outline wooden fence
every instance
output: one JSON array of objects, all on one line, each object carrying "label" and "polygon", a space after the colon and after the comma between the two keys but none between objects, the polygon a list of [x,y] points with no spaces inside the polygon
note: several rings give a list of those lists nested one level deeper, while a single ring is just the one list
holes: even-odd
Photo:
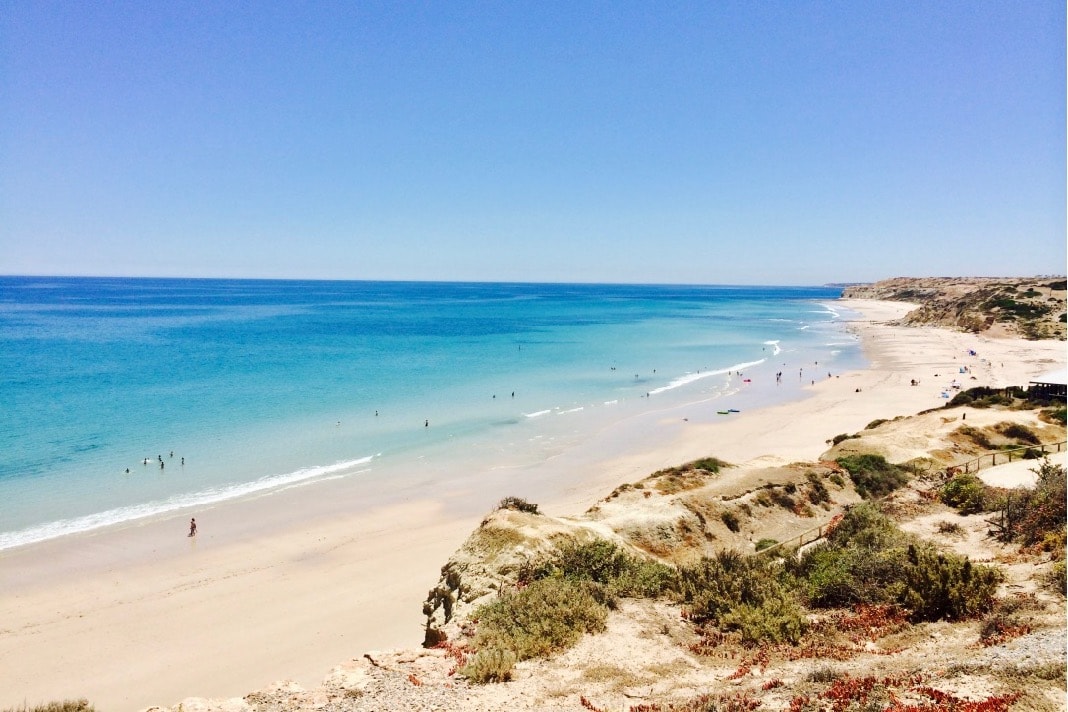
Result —
[{"label": "wooden fence", "polygon": [[[1055,443],[1040,444],[1008,450],[1002,450],[986,453],[964,463],[946,468],[947,475],[962,473],[978,472],[982,467],[988,467],[1023,459],[1028,452],[1039,451],[1044,454],[1060,452],[1068,448],[1068,440]],[[763,554],[775,551],[783,547],[794,546],[799,549],[806,545],[822,539],[827,528],[834,521],[833,518],[820,525],[807,530],[788,539],[755,552],[755,554]]]},{"label": "wooden fence", "polygon": [[822,539],[829,526],[834,520],[833,518],[818,526],[805,531],[798,535],[760,550],[756,551],[755,554],[764,554],[775,551],[783,547],[790,546],[795,546],[799,549],[805,545]]},{"label": "wooden fence", "polygon": [[986,453],[966,462],[946,468],[947,475],[977,472],[982,468],[1008,463],[1020,459],[1028,459],[1024,456],[1029,452],[1039,451],[1044,454],[1054,452],[1060,452],[1066,449],[1066,440],[1057,443],[1039,444],[1008,450],[1002,450]]}]

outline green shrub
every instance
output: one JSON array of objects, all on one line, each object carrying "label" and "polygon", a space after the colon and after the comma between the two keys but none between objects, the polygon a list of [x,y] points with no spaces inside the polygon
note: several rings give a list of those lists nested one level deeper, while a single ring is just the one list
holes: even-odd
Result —
[{"label": "green shrub", "polygon": [[938,552],[933,547],[916,543],[871,504],[865,503],[850,509],[824,545],[808,551],[792,566],[811,604],[824,607],[838,607],[863,603],[895,603],[908,610],[913,621],[966,618],[983,612],[991,606],[1000,574],[996,569],[971,563],[967,558]]},{"label": "green shrub", "polygon": [[20,707],[12,708],[6,708],[3,712],[95,712],[95,707],[84,699],[70,700],[54,701],[29,707],[24,704]]},{"label": "green shrub", "polygon": [[604,539],[596,539],[592,541],[579,543],[571,541],[559,546],[548,561],[549,570],[542,577],[556,573],[571,580],[587,580],[602,584],[606,584],[617,576],[628,563],[626,555],[616,544]]},{"label": "green shrub", "polygon": [[678,466],[657,471],[651,475],[647,479],[652,481],[657,490],[663,494],[671,494],[704,486],[707,482],[708,476],[714,474],[718,474],[721,468],[730,467],[729,463],[725,462],[714,457],[707,457]]},{"label": "green shrub", "polygon": [[1040,439],[1031,429],[1022,424],[1009,422],[1004,422],[995,426],[996,430],[1006,437],[1029,444],[1040,444]]},{"label": "green shrub", "polygon": [[573,645],[585,633],[595,633],[604,631],[611,597],[604,586],[588,581],[573,581],[561,578],[547,578],[538,580],[515,592],[507,594],[479,608],[474,615],[478,623],[474,644],[477,650],[511,651],[517,660],[548,656]]},{"label": "green shrub", "polygon": [[808,674],[805,679],[810,682],[823,683],[830,683],[842,678],[845,674],[829,665],[826,665],[813,671]]},{"label": "green shrub", "polygon": [[740,523],[736,514],[731,511],[725,511],[721,513],[720,518],[729,530],[736,533],[740,531]]},{"label": "green shrub", "polygon": [[874,454],[849,455],[837,459],[838,464],[847,470],[858,493],[865,498],[881,497],[904,485],[909,480],[905,469],[886,461],[883,456]]},{"label": "green shrub", "polygon": [[976,399],[967,391],[960,391],[953,396],[944,406],[944,408],[951,408],[961,406],[972,405]]},{"label": "green shrub", "polygon": [[762,551],[778,544],[778,540],[771,538],[763,538],[756,542],[755,547],[756,551]]},{"label": "green shrub", "polygon": [[477,652],[458,672],[472,682],[482,684],[507,681],[511,679],[513,669],[516,662],[516,654],[510,650],[486,649]]},{"label": "green shrub", "polygon": [[731,466],[727,463],[714,457],[707,457],[696,460],[684,465],[683,469],[697,469],[706,471],[711,473],[718,474],[721,468]]},{"label": "green shrub", "polygon": [[1068,568],[1064,559],[1055,562],[1045,576],[1043,580],[1047,587],[1063,596],[1068,593]]},{"label": "green shrub", "polygon": [[589,542],[579,543],[571,542],[560,545],[551,556],[532,567],[528,580],[534,580],[553,576],[565,578],[572,581],[589,581],[603,585],[613,595],[650,598],[657,597],[674,588],[676,573],[673,568],[658,562],[629,554],[613,543],[604,539],[596,539]]},{"label": "green shrub", "polygon": [[1018,541],[1028,547],[1042,542],[1051,534],[1063,539],[1068,508],[1068,491],[1065,468],[1060,465],[1055,465],[1046,458],[1035,472],[1039,476],[1034,490],[1017,490],[1006,497],[1000,511],[1001,538],[1008,541]]},{"label": "green shrub", "polygon": [[812,504],[819,504],[825,502],[829,502],[831,498],[829,492],[824,484],[816,474],[811,472],[806,475],[809,485],[807,496],[809,500]]},{"label": "green shrub", "polygon": [[876,503],[864,502],[848,508],[844,514],[842,519],[829,534],[827,539],[830,544],[839,547],[852,546],[872,550],[880,550],[903,545],[905,536],[881,510]]},{"label": "green shrub", "polygon": [[[785,491],[781,491],[777,488],[769,490],[769,495],[775,504],[789,511],[793,511],[796,506],[796,501]],[[796,485],[793,490],[796,491]]]},{"label": "green shrub", "polygon": [[910,545],[907,551],[908,566],[904,567],[904,587],[897,597],[897,602],[911,612],[910,617],[912,621],[960,620],[977,616],[989,610],[994,602],[994,595],[1002,576],[998,570],[988,566],[973,565],[968,558],[935,551],[931,546]]},{"label": "green shrub", "polygon": [[742,643],[754,645],[764,643],[798,643],[806,629],[807,622],[801,609],[784,590],[780,594],[770,595],[764,598],[757,604],[744,603],[736,606],[722,615],[718,623],[719,627],[727,631],[737,632]]},{"label": "green shrub", "polygon": [[679,595],[684,605],[685,615],[696,624],[710,623],[730,632],[738,632],[745,643],[774,642],[797,642],[806,627],[805,619],[789,588],[785,583],[786,574],[781,565],[764,557],[747,557],[733,551],[721,551],[713,558],[705,558],[693,565],[679,569]]},{"label": "green shrub", "polygon": [[979,430],[970,426],[964,425],[954,431],[967,438],[977,445],[985,449],[990,450],[995,449],[993,443],[986,434]]},{"label": "green shrub", "polygon": [[1013,389],[998,389],[980,386],[958,392],[944,407],[949,408],[964,405],[970,405],[977,408],[985,408],[996,405],[1003,405],[1007,406],[1013,404]]},{"label": "green shrub", "polygon": [[956,522],[942,521],[937,524],[937,532],[944,534],[952,534],[956,535],[963,534],[964,530],[962,526]]},{"label": "green shrub", "polygon": [[813,548],[804,554],[799,564],[803,579],[802,589],[811,605],[818,607],[846,607],[864,603],[887,603],[893,601],[893,596],[890,587],[900,575],[905,549],[872,550],[862,546],[832,546],[826,545]]},{"label": "green shrub", "polygon": [[975,475],[967,474],[957,474],[943,485],[940,491],[940,498],[944,503],[957,509],[964,514],[972,514],[987,511],[989,503],[988,488],[982,480]]},{"label": "green shrub", "polygon": [[635,564],[624,569],[616,579],[609,583],[609,590],[614,594],[622,597],[637,598],[656,598],[664,595],[676,587],[677,572],[673,568],[654,561],[635,559]]},{"label": "green shrub", "polygon": [[510,509],[533,514],[538,514],[538,505],[528,502],[524,499],[518,497],[510,496],[501,500],[497,509]]}]

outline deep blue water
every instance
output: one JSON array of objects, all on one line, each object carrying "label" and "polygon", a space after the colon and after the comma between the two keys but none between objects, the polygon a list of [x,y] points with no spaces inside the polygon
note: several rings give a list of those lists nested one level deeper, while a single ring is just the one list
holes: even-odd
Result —
[{"label": "deep blue water", "polygon": [[[564,415],[600,413],[598,423],[660,400],[713,397],[723,380],[702,377],[744,366],[764,378],[772,377],[781,357],[817,358],[841,371],[862,364],[857,348],[830,305],[840,292],[829,288],[431,283],[0,277],[0,548],[326,476],[375,476],[375,463],[415,456],[430,444],[470,448],[506,428],[530,441]],[[516,457],[544,456],[533,449]]]}]

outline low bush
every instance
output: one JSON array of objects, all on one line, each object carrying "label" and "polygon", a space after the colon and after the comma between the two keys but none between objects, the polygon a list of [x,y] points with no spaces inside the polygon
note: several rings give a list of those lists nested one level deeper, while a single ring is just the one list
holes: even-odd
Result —
[{"label": "low bush", "polygon": [[962,526],[956,522],[942,521],[937,524],[937,532],[944,534],[952,534],[956,535],[963,534],[964,530]]},{"label": "low bush", "polygon": [[880,509],[877,504],[866,502],[848,508],[841,519],[827,537],[828,543],[839,548],[850,546],[873,550],[880,550],[903,545],[905,536]]},{"label": "low bush", "polygon": [[929,545],[918,544],[900,530],[872,504],[866,503],[850,508],[824,545],[809,550],[797,562],[790,564],[812,606],[837,607],[866,603],[894,603],[908,610],[912,621],[967,618],[989,610],[1000,575],[997,570],[987,566],[972,564],[967,558],[939,552]]},{"label": "low bush", "polygon": [[725,511],[721,513],[721,519],[729,530],[736,533],[740,531],[740,523],[736,513],[729,511]]},{"label": "low bush", "polygon": [[10,708],[5,708],[3,712],[95,712],[95,707],[85,699],[54,701],[42,704],[35,705],[31,707],[24,705],[20,707]]},{"label": "low bush", "polygon": [[910,544],[907,553],[908,566],[904,567],[904,589],[897,595],[897,602],[910,611],[911,621],[960,620],[977,616],[989,610],[994,602],[994,595],[1002,576],[998,570],[988,566],[973,565],[968,558],[935,551],[932,547]]},{"label": "low bush", "polygon": [[498,509],[509,509],[534,514],[538,514],[538,505],[528,502],[524,499],[518,497],[510,496],[502,499],[498,505]]},{"label": "low bush", "polygon": [[858,493],[865,498],[881,497],[906,484],[908,480],[908,475],[905,469],[897,465],[887,462],[883,456],[874,454],[861,454],[848,456],[837,459],[837,463],[847,470]]},{"label": "low bush", "polygon": [[771,538],[763,538],[756,542],[755,547],[756,551],[762,551],[778,544],[778,540]]},{"label": "low bush", "polygon": [[1000,538],[1007,541],[1016,541],[1026,546],[1032,546],[1047,540],[1048,535],[1054,534],[1063,541],[1066,519],[1068,515],[1068,491],[1065,468],[1060,465],[1056,465],[1045,459],[1037,469],[1033,470],[1039,477],[1034,490],[1018,490],[1006,497],[1000,511]]},{"label": "low bush", "polygon": [[764,643],[786,643],[797,644],[807,628],[807,620],[800,607],[785,589],[778,594],[768,596],[754,604],[742,603],[723,614],[719,619],[718,626],[727,631],[736,631],[744,644],[754,645]]},{"label": "low bush", "polygon": [[1011,406],[1014,401],[1011,389],[998,389],[987,387],[975,387],[957,393],[944,407],[949,408],[961,405],[970,405],[977,408],[985,408],[997,405],[1004,406]]},{"label": "low bush", "polygon": [[825,665],[809,673],[805,679],[810,682],[821,683],[830,683],[842,678],[846,674],[828,665]]},{"label": "low bush", "polygon": [[559,546],[552,555],[532,566],[527,576],[527,580],[557,577],[577,582],[586,581],[603,585],[610,594],[619,596],[653,598],[663,595],[675,587],[676,572],[673,568],[656,561],[629,554],[608,540],[597,539],[590,542],[580,543],[571,542]]},{"label": "low bush", "polygon": [[672,494],[706,485],[708,475],[718,474],[722,468],[730,467],[730,464],[713,457],[707,457],[679,466],[665,469],[656,472],[647,479],[652,480],[657,490],[663,494]]},{"label": "low bush", "polygon": [[727,463],[715,457],[707,457],[696,460],[684,465],[684,469],[697,469],[706,471],[711,473],[718,474],[722,468],[731,466]]},{"label": "low bush", "polygon": [[458,673],[474,683],[482,684],[507,681],[511,679],[512,671],[517,660],[514,652],[510,650],[486,649],[475,654],[466,665],[459,669]]},{"label": "low bush", "polygon": [[806,475],[809,486],[807,494],[809,501],[813,504],[818,504],[831,501],[830,493],[818,475],[811,472]]},{"label": "low bush", "polygon": [[1063,596],[1068,595],[1068,567],[1065,560],[1063,559],[1055,562],[1043,578],[1043,581],[1047,587]]},{"label": "low bush", "polygon": [[860,437],[854,434],[841,433],[837,435],[832,438],[832,445],[837,445],[844,441],[848,439],[855,439]]},{"label": "low bush", "polygon": [[862,546],[841,546],[825,545],[813,548],[805,553],[799,563],[803,590],[810,605],[817,607],[846,607],[858,604],[886,603],[895,600],[888,590],[900,574],[904,553],[903,549],[872,550]]},{"label": "low bush", "polygon": [[1021,423],[1004,422],[996,425],[995,429],[1003,435],[1009,438],[1028,444],[1040,444],[1040,438],[1029,428]]},{"label": "low bush", "polygon": [[989,488],[979,477],[969,474],[957,474],[944,484],[939,492],[940,499],[946,504],[957,509],[963,514],[972,514],[987,511],[991,502],[988,493]]},{"label": "low bush", "polygon": [[679,596],[684,605],[684,615],[695,624],[713,624],[728,632],[738,632],[744,643],[755,644],[763,642],[798,642],[808,624],[790,589],[786,584],[787,576],[782,566],[766,557],[747,557],[733,551],[721,551],[713,558],[705,558],[691,566],[681,568],[679,572]]},{"label": "low bush", "polygon": [[980,643],[986,646],[998,644],[1031,631],[1031,626],[1013,611],[1003,609],[999,606],[995,606],[983,619],[980,626],[979,635]]},{"label": "low bush", "polygon": [[474,644],[475,650],[510,652],[519,660],[546,656],[569,647],[579,640],[584,633],[595,633],[604,631],[611,597],[603,585],[587,581],[573,581],[561,578],[547,578],[538,580],[519,590],[505,595],[479,608],[473,615],[478,624]]},{"label": "low bush", "polygon": [[886,419],[875,419],[865,426],[865,429],[868,430],[876,428],[880,425],[889,421]]},{"label": "low bush", "polygon": [[[793,511],[796,506],[796,502],[787,491],[776,488],[769,491],[769,494],[773,502],[777,505],[789,511]],[[796,491],[796,485],[793,490]]]},{"label": "low bush", "polygon": [[993,443],[985,433],[980,430],[967,425],[963,425],[954,432],[970,440],[976,445],[987,450],[992,450],[996,448]]}]

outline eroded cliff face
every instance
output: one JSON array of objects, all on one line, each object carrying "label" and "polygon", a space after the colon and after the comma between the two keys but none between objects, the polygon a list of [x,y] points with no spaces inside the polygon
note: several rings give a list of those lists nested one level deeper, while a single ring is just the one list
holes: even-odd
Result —
[{"label": "eroded cliff face", "polygon": [[918,307],[900,321],[906,325],[935,325],[978,333],[987,331],[993,336],[1018,336],[1029,339],[1066,339],[1066,280],[1062,277],[1031,277],[1027,278],[894,278],[866,285],[856,285],[845,288],[843,298],[890,300],[917,303]]}]

